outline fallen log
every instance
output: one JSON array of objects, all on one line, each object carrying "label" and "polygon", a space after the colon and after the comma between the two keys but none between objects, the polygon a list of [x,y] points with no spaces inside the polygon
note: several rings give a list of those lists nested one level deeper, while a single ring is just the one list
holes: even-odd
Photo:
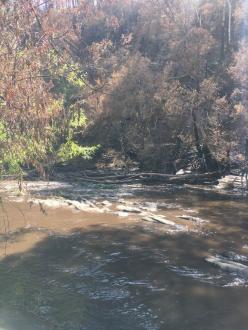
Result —
[{"label": "fallen log", "polygon": [[97,177],[86,175],[86,174],[77,178],[78,180],[96,183],[107,184],[115,184],[132,183],[136,182],[137,183],[154,183],[159,184],[159,183],[163,184],[167,183],[168,184],[185,184],[183,183],[197,184],[211,181],[215,181],[221,177],[221,175],[219,172],[203,173],[194,173],[179,175],[175,175],[156,173],[149,173],[143,172],[145,173],[127,174]]}]

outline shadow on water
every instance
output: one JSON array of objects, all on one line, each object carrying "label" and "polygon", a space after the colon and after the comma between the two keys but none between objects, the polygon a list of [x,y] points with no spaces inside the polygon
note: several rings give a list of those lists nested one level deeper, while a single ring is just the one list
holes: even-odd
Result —
[{"label": "shadow on water", "polygon": [[88,330],[139,330],[143,329],[156,330],[196,330],[247,329],[247,304],[248,300],[246,288],[223,288],[221,272],[207,264],[201,256],[209,249],[208,241],[199,237],[193,238],[184,234],[172,235],[151,231],[144,227],[137,225],[130,227],[112,228],[96,225],[85,230],[77,229],[67,235],[50,235],[26,252],[5,257],[0,264],[0,327],[9,330],[45,329]]}]

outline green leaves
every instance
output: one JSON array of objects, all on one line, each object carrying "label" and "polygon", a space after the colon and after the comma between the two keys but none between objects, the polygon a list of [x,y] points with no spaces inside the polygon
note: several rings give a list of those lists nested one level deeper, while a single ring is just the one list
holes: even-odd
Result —
[{"label": "green leaves", "polygon": [[7,139],[7,134],[5,126],[3,122],[0,122],[0,142],[5,142]]},{"label": "green leaves", "polygon": [[86,147],[80,146],[75,142],[71,140],[70,140],[65,143],[61,145],[57,155],[58,155],[58,159],[61,161],[67,161],[77,157],[81,157],[85,159],[90,159],[99,148],[100,147],[99,145],[90,147]]},{"label": "green leaves", "polygon": [[50,13],[40,12],[39,23],[34,12],[24,8],[25,0],[15,1],[15,6],[10,5],[12,10],[8,12],[8,5],[3,4],[4,12],[0,12],[1,43],[0,48],[0,108],[1,112],[0,129],[0,173],[18,173],[27,165],[37,169],[48,168],[58,161],[70,159],[77,156],[89,158],[97,147],[82,147],[74,141],[75,132],[77,133],[86,126],[86,117],[78,100],[85,86],[85,75],[81,65],[75,61],[63,45],[62,37],[55,37],[61,34],[61,23],[57,28],[56,23],[60,22],[61,17],[49,17]]}]

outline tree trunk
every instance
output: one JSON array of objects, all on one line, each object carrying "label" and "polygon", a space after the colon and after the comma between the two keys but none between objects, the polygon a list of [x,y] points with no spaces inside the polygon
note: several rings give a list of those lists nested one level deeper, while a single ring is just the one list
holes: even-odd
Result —
[{"label": "tree trunk", "polygon": [[219,167],[218,163],[215,158],[212,154],[211,151],[206,142],[201,142],[199,131],[197,124],[197,119],[196,115],[195,110],[192,110],[193,126],[195,140],[195,144],[197,151],[198,156],[202,163],[202,168],[203,172],[212,171],[217,171]]}]

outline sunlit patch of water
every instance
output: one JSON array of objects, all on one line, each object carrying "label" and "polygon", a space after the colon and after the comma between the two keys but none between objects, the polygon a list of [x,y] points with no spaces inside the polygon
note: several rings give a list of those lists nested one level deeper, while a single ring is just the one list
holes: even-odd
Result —
[{"label": "sunlit patch of water", "polygon": [[248,281],[244,279],[240,278],[234,278],[232,281],[222,286],[225,287],[248,287]]},{"label": "sunlit patch of water", "polygon": [[228,255],[229,259],[234,260],[232,261],[241,262],[239,261],[247,263],[248,261],[248,257],[234,252],[229,252]]}]

